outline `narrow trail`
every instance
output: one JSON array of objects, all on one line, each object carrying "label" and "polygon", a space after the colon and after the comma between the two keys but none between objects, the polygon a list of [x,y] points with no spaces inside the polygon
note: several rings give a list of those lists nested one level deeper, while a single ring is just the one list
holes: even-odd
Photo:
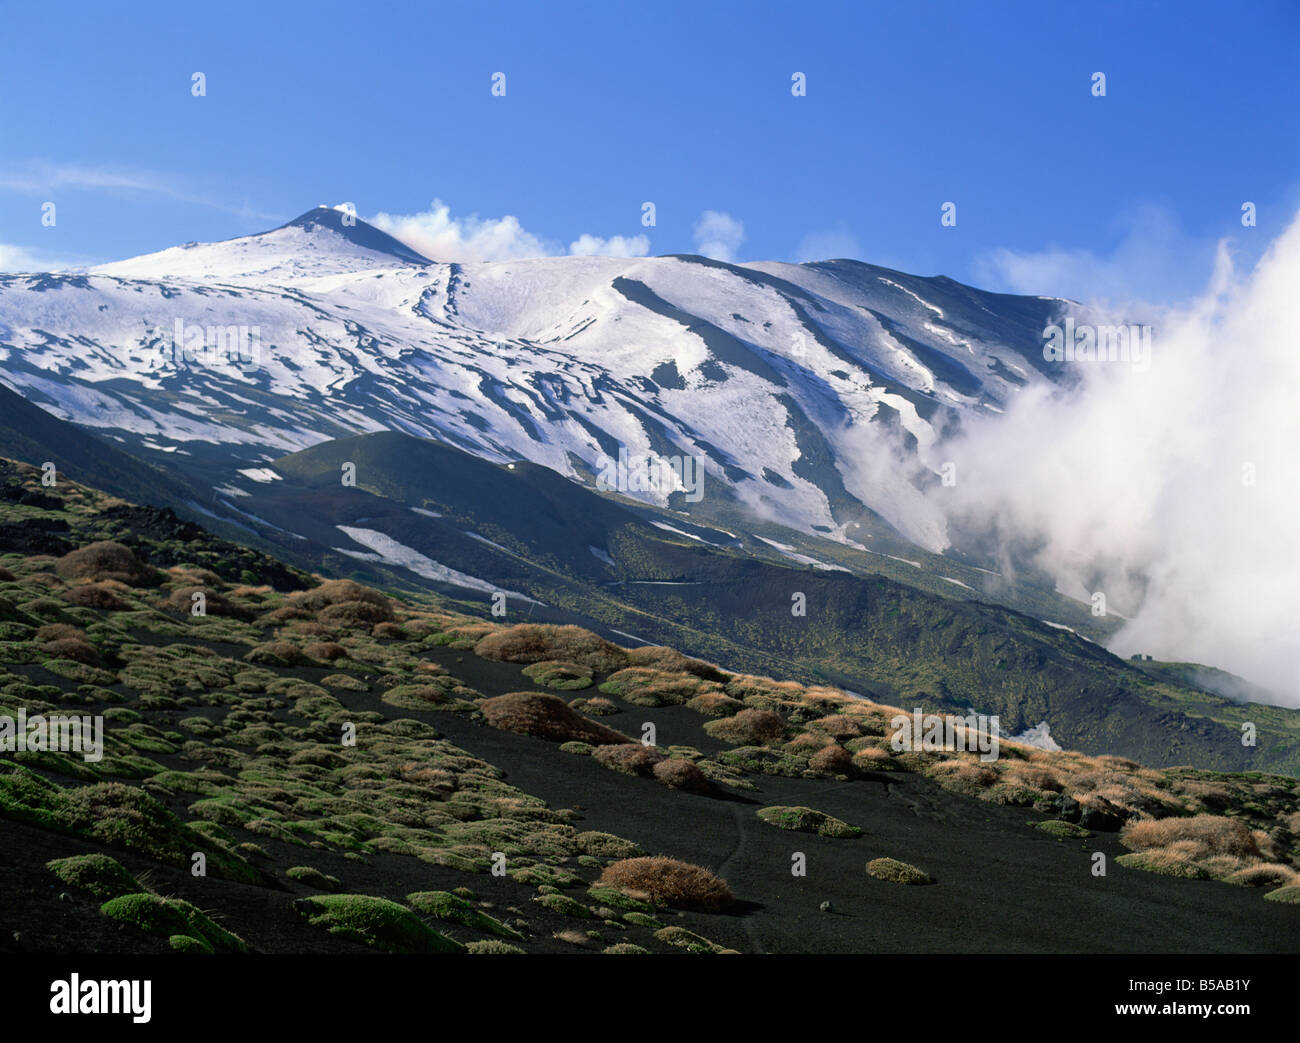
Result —
[{"label": "narrow trail", "polygon": [[[736,842],[730,853],[722,860],[715,873],[725,879],[732,864],[743,858],[746,842],[746,815],[753,813],[741,806],[734,806],[732,812],[737,835]],[[764,954],[767,950],[755,929],[752,916],[740,916],[739,921],[751,946],[751,951]]]}]

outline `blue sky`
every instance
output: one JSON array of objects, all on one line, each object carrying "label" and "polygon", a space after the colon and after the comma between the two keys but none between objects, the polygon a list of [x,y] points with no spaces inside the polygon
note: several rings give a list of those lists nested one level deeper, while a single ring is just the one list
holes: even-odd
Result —
[{"label": "blue sky", "polygon": [[[1300,208],[1300,3],[678,3],[284,4],[264,3],[9,4],[0,18],[0,267],[107,261],[189,241],[227,238],[272,227],[319,203],[354,202],[360,215],[422,215],[400,226],[438,231],[449,250],[566,253],[584,234],[655,254],[709,250],[741,261],[851,256],[925,275],[942,274],[999,290],[1169,300],[1198,290],[1209,275],[1214,244],[1225,235],[1248,263]],[[1242,202],[1258,206],[1258,228],[1241,227]],[[940,207],[957,203],[957,227],[941,227]],[[41,226],[41,203],[57,204],[57,225]],[[792,73],[807,75],[806,97],[791,96]],[[206,74],[206,97],[191,96],[193,72]],[[492,97],[492,73],[506,73],[506,96]],[[1091,76],[1106,73],[1106,97],[1092,96]],[[644,201],[656,205],[656,226],[642,227]],[[702,214],[712,211],[715,232],[698,234]]]}]

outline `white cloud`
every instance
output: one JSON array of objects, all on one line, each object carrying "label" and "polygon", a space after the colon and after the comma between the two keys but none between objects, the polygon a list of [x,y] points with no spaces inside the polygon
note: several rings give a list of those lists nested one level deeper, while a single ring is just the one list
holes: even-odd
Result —
[{"label": "white cloud", "polygon": [[703,212],[693,228],[697,253],[707,257],[726,262],[734,260],[736,252],[744,238],[744,224],[724,212],[710,211]]},{"label": "white cloud", "polygon": [[[566,255],[562,244],[528,232],[516,216],[508,215],[498,218],[480,218],[476,213],[465,217],[453,217],[449,205],[436,198],[426,212],[407,215],[379,214],[369,219],[370,223],[394,236],[432,260],[447,262],[497,261]],[[569,245],[568,254],[582,256],[602,255],[621,257],[639,257],[648,254],[651,242],[644,234],[633,237],[614,236],[605,238],[585,233]]]},{"label": "white cloud", "polygon": [[480,219],[476,214],[461,219],[453,217],[447,204],[436,198],[428,211],[407,215],[392,215],[382,212],[369,219],[372,224],[394,236],[432,260],[465,262],[507,260],[555,255],[554,246],[527,232],[516,217],[509,215],[499,218]]},{"label": "white cloud", "polygon": [[279,216],[258,211],[246,202],[237,206],[188,189],[181,178],[166,173],[115,166],[100,166],[37,161],[12,165],[0,175],[0,190],[47,196],[64,189],[117,193],[130,192],[160,195],[182,202],[217,209],[233,215],[267,221],[283,220]]},{"label": "white cloud", "polygon": [[987,289],[1002,292],[1065,297],[1076,300],[1106,300],[1116,304],[1145,300],[1178,300],[1198,290],[1187,282],[1188,274],[1211,266],[1218,247],[1215,238],[1198,239],[1184,231],[1173,214],[1161,206],[1144,206],[1121,220],[1122,235],[1110,254],[1052,244],[1038,251],[1021,251],[999,248],[978,255],[972,264],[973,283]]},{"label": "white cloud", "polygon": [[77,266],[72,262],[55,258],[38,250],[15,244],[0,243],[0,272],[45,272],[58,271]]},{"label": "white cloud", "polygon": [[584,234],[570,244],[569,255],[582,256],[642,257],[649,253],[650,245],[649,239],[643,235],[632,237],[615,236],[605,239],[588,234]]},{"label": "white cloud", "polygon": [[[1222,244],[1208,289],[1190,303],[1139,316],[1152,325],[1150,368],[1144,372],[1127,363],[1074,364],[1082,381],[1073,390],[1025,389],[1012,402],[1004,416],[970,424],[962,435],[934,448],[932,463],[954,460],[959,484],[930,499],[948,513],[950,535],[992,534],[1004,549],[1019,547],[1073,595],[1104,591],[1110,608],[1130,618],[1110,646],[1121,656],[1138,650],[1165,659],[1197,661],[1231,671],[1280,693],[1291,705],[1300,705],[1300,472],[1296,448],[1300,443],[1300,294],[1300,215],[1250,273],[1238,274]],[[1091,308],[1091,324],[1125,322]]]}]

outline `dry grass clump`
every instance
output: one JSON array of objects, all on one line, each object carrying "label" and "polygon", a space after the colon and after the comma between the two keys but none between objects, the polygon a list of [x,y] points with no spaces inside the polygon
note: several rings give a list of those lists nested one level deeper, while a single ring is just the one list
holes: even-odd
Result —
[{"label": "dry grass clump", "polygon": [[1213,856],[1223,855],[1252,860],[1261,858],[1257,840],[1248,827],[1236,819],[1220,816],[1202,814],[1186,818],[1171,818],[1130,822],[1121,832],[1120,839],[1125,846],[1137,852],[1176,848],[1179,853],[1196,861],[1200,861]]},{"label": "dry grass clump", "polygon": [[705,731],[713,737],[735,745],[757,746],[771,743],[783,739],[786,729],[785,721],[779,714],[769,710],[747,708],[730,717],[705,723]]},{"label": "dry grass clump", "polygon": [[805,687],[794,681],[779,682],[769,678],[750,675],[737,675],[724,685],[726,694],[751,705],[763,708],[774,708],[801,702],[806,692]]},{"label": "dry grass clump", "polygon": [[730,676],[718,668],[704,661],[688,657],[674,649],[663,646],[643,646],[628,651],[628,660],[631,666],[644,667],[674,674],[686,673],[703,680],[724,683],[730,680]]},{"label": "dry grass clump", "polygon": [[330,641],[308,643],[304,648],[305,654],[313,659],[324,662],[333,662],[339,659],[346,658],[348,654],[347,649],[339,643]]},{"label": "dry grass clump", "polygon": [[721,692],[705,692],[694,697],[686,703],[687,707],[705,716],[714,717],[720,717],[731,716],[743,708],[744,704]]},{"label": "dry grass clump", "polygon": [[71,640],[88,641],[88,637],[84,631],[76,627],[62,623],[53,623],[40,626],[35,635],[35,640],[40,644],[61,640]]},{"label": "dry grass clump", "polygon": [[605,868],[598,882],[600,886],[613,888],[640,900],[690,911],[714,912],[726,908],[734,900],[726,881],[701,867],[670,858],[660,856],[625,859],[614,863]]},{"label": "dry grass clump", "polygon": [[641,743],[621,742],[622,743],[598,746],[591,755],[596,762],[609,769],[625,774],[646,777],[652,776],[657,765],[665,759],[665,755],[654,747],[647,746]]},{"label": "dry grass clump", "polygon": [[1005,775],[1005,781],[1045,793],[1058,793],[1064,788],[1062,782],[1054,772],[1047,768],[1025,762],[1014,762],[1008,766]]},{"label": "dry grass clump", "polygon": [[42,643],[39,650],[52,658],[69,660],[91,666],[102,666],[102,661],[95,647],[86,640],[75,638],[64,638]]},{"label": "dry grass clump", "polygon": [[854,770],[853,755],[847,750],[838,744],[832,743],[819,750],[809,758],[809,767],[816,772],[831,775],[852,775]]},{"label": "dry grass clump", "polygon": [[941,761],[932,765],[926,773],[942,785],[964,792],[986,789],[999,781],[999,772],[989,765],[972,758],[955,758]]},{"label": "dry grass clump", "polygon": [[589,715],[602,716],[612,715],[621,712],[615,704],[609,700],[602,697],[576,699],[571,705]]},{"label": "dry grass clump", "polygon": [[209,616],[231,618],[243,621],[250,621],[254,615],[243,607],[236,604],[210,587],[200,586],[186,586],[174,590],[167,598],[165,604],[169,609],[187,614],[191,613],[194,602],[194,594],[198,593],[203,595],[204,614]]},{"label": "dry grass clump", "polygon": [[483,658],[499,661],[526,663],[554,660],[575,662],[595,671],[608,673],[621,669],[628,664],[628,651],[578,626],[543,624],[519,624],[485,635],[474,647],[475,654]]},{"label": "dry grass clump", "polygon": [[288,625],[285,630],[295,635],[306,637],[313,637],[325,639],[333,638],[336,634],[336,629],[310,620],[295,620]]},{"label": "dry grass clump", "polygon": [[1269,887],[1273,888],[1295,885],[1300,882],[1300,875],[1291,867],[1282,863],[1270,862],[1246,867],[1235,871],[1224,877],[1227,882],[1253,887]]},{"label": "dry grass clump", "polygon": [[891,764],[892,758],[889,750],[879,747],[865,747],[853,754],[853,761],[856,770],[862,772],[876,770]]},{"label": "dry grass clump", "polygon": [[653,768],[653,774],[656,780],[670,788],[700,794],[710,791],[711,783],[705,774],[691,761],[678,758],[670,758],[656,763]]},{"label": "dry grass clump", "polygon": [[216,573],[195,565],[180,565],[171,567],[166,570],[169,578],[183,585],[198,586],[213,588],[223,585],[223,580]]},{"label": "dry grass clump", "polygon": [[837,740],[842,740],[860,737],[866,734],[864,727],[856,718],[842,714],[832,714],[810,722],[809,727],[817,731],[822,732]]},{"label": "dry grass clump", "polygon": [[316,587],[306,591],[292,593],[287,600],[287,604],[312,612],[318,612],[330,606],[351,602],[365,602],[389,611],[388,618],[392,619],[391,606],[388,598],[380,592],[351,580],[339,579],[325,581]]},{"label": "dry grass clump", "polygon": [[107,582],[93,582],[67,589],[63,597],[68,603],[81,607],[93,608],[108,611],[126,611],[132,606],[120,596],[114,586]]},{"label": "dry grass clump", "polygon": [[806,731],[802,731],[793,736],[785,745],[787,749],[806,756],[833,744],[835,741],[824,735]]},{"label": "dry grass clump", "polygon": [[372,627],[371,636],[377,639],[390,640],[402,640],[406,638],[406,632],[402,626],[393,622],[379,622]]},{"label": "dry grass clump", "polygon": [[163,579],[159,572],[139,559],[131,549],[120,543],[112,541],[99,541],[70,552],[57,560],[55,570],[58,576],[65,580],[89,580],[93,581],[114,580],[136,587],[157,585]]},{"label": "dry grass clump", "polygon": [[16,582],[16,577],[12,572],[3,566],[0,566],[0,582]]},{"label": "dry grass clump", "polygon": [[329,605],[318,612],[317,617],[321,622],[346,627],[366,626],[371,627],[375,624],[383,623],[392,619],[392,609],[387,605],[381,605],[365,600],[353,600],[340,602]]},{"label": "dry grass clump", "polygon": [[866,873],[875,879],[907,885],[923,885],[935,883],[933,878],[923,871],[907,863],[892,858],[884,857],[869,861],[866,865]]},{"label": "dry grass clump", "polygon": [[689,674],[673,673],[645,667],[630,667],[614,672],[599,687],[602,692],[619,696],[628,702],[644,706],[681,705],[699,694],[720,690],[716,682],[706,681]]},{"label": "dry grass clump", "polygon": [[256,646],[243,657],[246,661],[264,665],[311,665],[312,661],[303,649],[291,642],[280,640],[276,640]]},{"label": "dry grass clump", "polygon": [[488,699],[482,704],[481,709],[489,724],[501,730],[531,735],[557,742],[584,741],[597,746],[632,742],[625,735],[580,716],[558,697],[550,694],[530,692],[515,692]]}]

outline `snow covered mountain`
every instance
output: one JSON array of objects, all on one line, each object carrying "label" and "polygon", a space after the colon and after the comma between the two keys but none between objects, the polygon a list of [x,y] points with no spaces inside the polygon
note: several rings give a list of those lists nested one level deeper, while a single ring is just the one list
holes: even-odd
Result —
[{"label": "snow covered mountain", "polygon": [[473,264],[437,263],[338,208],[319,207],[273,231],[214,244],[191,244],[77,273],[0,275],[0,379],[50,412],[203,475],[227,498],[261,478],[260,464],[329,439],[386,428],[437,439],[493,461],[528,459],[591,485],[608,457],[695,456],[704,464],[706,496],[695,504],[661,486],[627,494],[712,518],[753,515],[850,543],[857,523],[875,513],[919,546],[941,551],[947,537],[914,483],[879,465],[883,456],[906,456],[924,479],[937,435],[973,412],[999,411],[1022,388],[1053,379],[1041,356],[1042,330],[1063,308],[1059,300],[985,293],[944,278],[921,278],[858,262],[725,264],[694,255],[645,258],[562,257]]}]

